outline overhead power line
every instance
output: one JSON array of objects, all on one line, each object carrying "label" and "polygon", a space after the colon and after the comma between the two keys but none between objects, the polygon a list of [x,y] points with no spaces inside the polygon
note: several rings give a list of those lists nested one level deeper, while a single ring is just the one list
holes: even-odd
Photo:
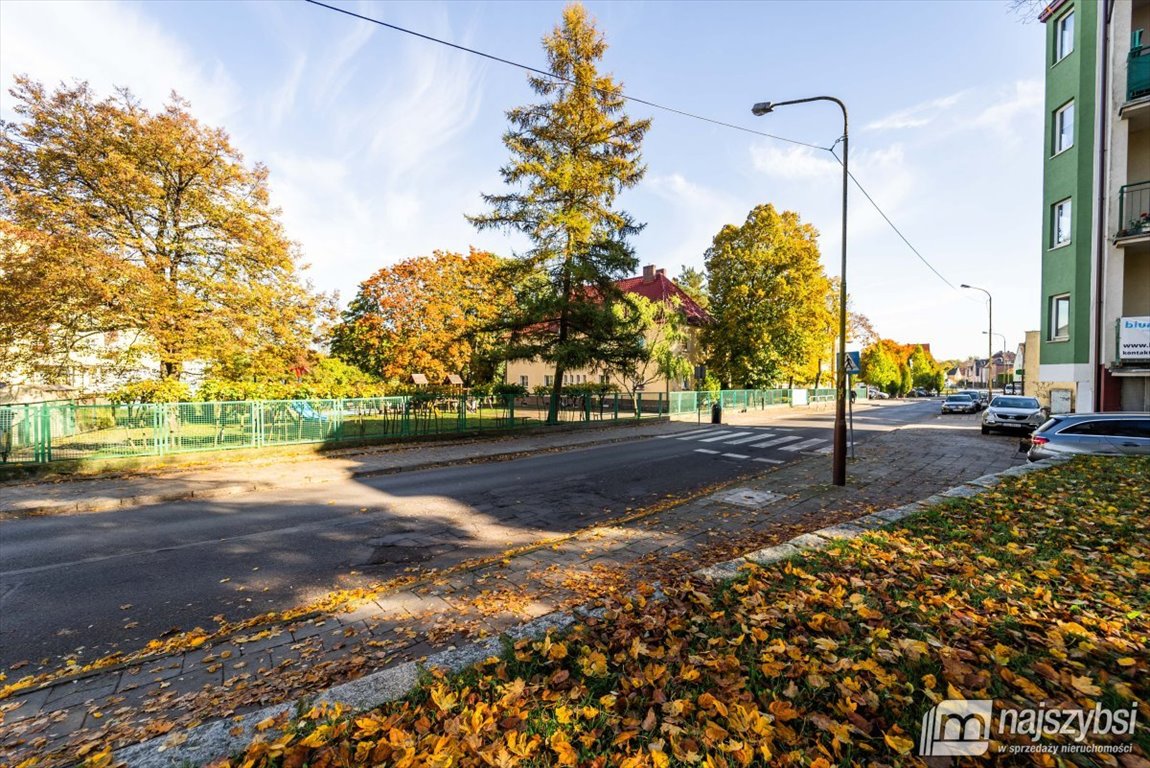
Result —
[{"label": "overhead power line", "polygon": [[[848,169],[848,176],[858,189],[884,220],[898,236],[924,265],[928,267],[934,274],[951,288],[957,291],[957,288],[928,261],[910,242],[859,182],[855,176]],[[831,153],[842,165],[842,160],[832,149]]]},{"label": "overhead power line", "polygon": [[[499,63],[559,81],[575,84],[573,80],[560,76],[548,71],[455,43],[317,0],[304,0],[313,5],[360,20]],[[834,147],[841,141],[841,136],[829,147],[773,134],[701,115],[633,96],[618,94],[627,101],[710,124],[795,145],[828,152],[841,164],[841,160],[834,151]],[[853,174],[847,173],[858,189],[892,229],[914,254],[938,277],[951,288],[956,289],[909,241],[874,200]]]},{"label": "overhead power line", "polygon": [[[316,0],[306,0],[308,3],[393,30],[439,44],[493,61],[574,85],[575,81],[538,68],[471,48],[351,11]],[[788,143],[826,151],[827,147],[765,132],[696,114],[625,94],[616,94],[627,101],[719,126]]]}]

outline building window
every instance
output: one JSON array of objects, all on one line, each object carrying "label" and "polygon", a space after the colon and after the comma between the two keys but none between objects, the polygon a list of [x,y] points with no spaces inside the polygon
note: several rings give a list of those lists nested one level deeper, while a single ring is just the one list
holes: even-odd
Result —
[{"label": "building window", "polygon": [[1056,24],[1055,57],[1055,63],[1060,61],[1072,52],[1074,48],[1074,14],[1072,10],[1059,19]]},{"label": "building window", "polygon": [[545,375],[545,380],[544,385],[549,387],[553,384],[552,383],[553,380],[551,375]]},{"label": "building window", "polygon": [[1071,202],[1069,198],[1054,204],[1053,208],[1051,240],[1053,248],[1070,242],[1071,236]]},{"label": "building window", "polygon": [[1070,303],[1069,293],[1051,297],[1050,302],[1049,333],[1049,340],[1054,341],[1068,340],[1070,336],[1070,319],[1069,315]]},{"label": "building window", "polygon": [[519,381],[520,386],[527,388],[529,385],[529,377],[526,375],[521,375]]},{"label": "building window", "polygon": [[1056,112],[1054,119],[1054,155],[1072,147],[1074,140],[1074,104],[1072,100]]}]

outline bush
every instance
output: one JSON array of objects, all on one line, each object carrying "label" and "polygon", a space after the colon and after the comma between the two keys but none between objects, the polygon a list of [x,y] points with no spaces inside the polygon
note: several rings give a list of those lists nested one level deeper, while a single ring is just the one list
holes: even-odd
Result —
[{"label": "bush", "polygon": [[191,391],[187,385],[174,379],[161,379],[132,382],[121,387],[109,395],[109,399],[115,404],[138,403],[160,403],[183,402],[191,400]]},{"label": "bush", "polygon": [[490,388],[492,394],[505,397],[520,397],[527,394],[527,388],[521,384],[504,383],[495,385]]}]

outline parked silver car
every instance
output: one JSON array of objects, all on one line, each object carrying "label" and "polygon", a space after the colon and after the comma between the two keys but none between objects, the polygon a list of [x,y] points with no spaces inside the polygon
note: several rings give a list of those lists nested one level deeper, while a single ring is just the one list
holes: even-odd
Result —
[{"label": "parked silver car", "polygon": [[1031,437],[1031,446],[1028,452],[1028,459],[1032,461],[1069,454],[1134,455],[1150,455],[1150,413],[1134,412],[1110,412],[1055,415],[1040,426]]},{"label": "parked silver car", "polygon": [[1036,398],[1000,395],[995,397],[983,413],[980,432],[985,435],[994,430],[1014,430],[1033,431],[1047,419],[1047,415]]}]

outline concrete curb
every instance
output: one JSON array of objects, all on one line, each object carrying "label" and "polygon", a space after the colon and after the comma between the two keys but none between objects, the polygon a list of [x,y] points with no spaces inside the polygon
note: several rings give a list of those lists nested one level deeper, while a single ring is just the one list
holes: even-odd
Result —
[{"label": "concrete curb", "polygon": [[422,663],[408,662],[329,689],[317,695],[275,705],[236,718],[214,721],[180,732],[186,739],[175,745],[171,736],[157,738],[117,750],[114,759],[132,768],[171,768],[175,766],[200,765],[242,749],[255,738],[258,723],[314,704],[339,702],[354,711],[363,711],[404,697],[417,685],[424,670],[441,669],[447,672],[457,672],[501,653],[504,643],[526,638],[535,639],[549,632],[562,631],[576,622],[579,616],[595,616],[601,611],[577,611],[548,614],[514,628],[503,635],[458,648],[444,651],[429,657]]},{"label": "concrete curb", "polygon": [[711,582],[721,582],[739,577],[748,563],[764,566],[788,559],[804,552],[822,549],[837,541],[852,539],[912,516],[932,506],[949,499],[973,497],[987,492],[995,487],[1003,477],[1018,477],[1037,471],[1041,471],[1069,461],[1069,457],[1059,457],[1016,466],[995,474],[985,475],[919,501],[869,514],[865,516],[797,536],[785,542],[695,571],[693,575]]}]

